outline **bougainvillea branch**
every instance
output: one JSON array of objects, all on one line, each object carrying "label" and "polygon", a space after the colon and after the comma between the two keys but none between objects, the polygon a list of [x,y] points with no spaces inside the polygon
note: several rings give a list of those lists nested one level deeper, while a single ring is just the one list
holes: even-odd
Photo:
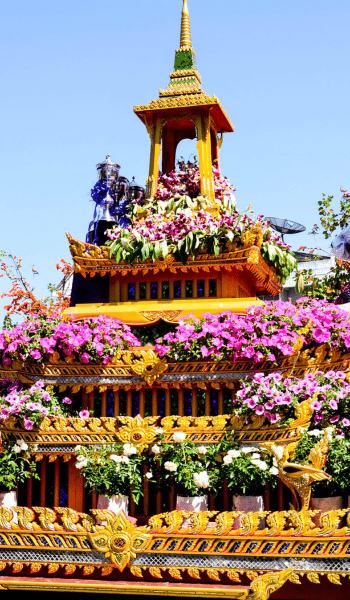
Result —
[{"label": "bougainvillea branch", "polygon": [[[38,299],[34,292],[34,286],[29,284],[22,274],[22,259],[12,254],[1,251],[0,256],[2,260],[0,264],[0,277],[7,277],[11,284],[10,290],[1,294],[0,298],[9,298],[10,302],[3,307],[8,315],[51,314],[55,314],[61,312],[69,306],[69,298],[64,294],[56,289],[56,286],[50,284],[48,288],[52,295],[53,291],[55,297],[51,296],[43,300]],[[68,275],[72,270],[72,266],[62,258],[60,262],[56,264],[56,268],[61,271],[64,275]],[[39,274],[32,266],[33,275]]]}]

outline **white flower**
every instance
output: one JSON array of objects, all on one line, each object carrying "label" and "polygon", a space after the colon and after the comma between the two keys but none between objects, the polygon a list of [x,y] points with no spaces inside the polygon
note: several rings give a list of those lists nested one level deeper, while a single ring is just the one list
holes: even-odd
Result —
[{"label": "white flower", "polygon": [[157,455],[160,454],[161,451],[159,446],[156,444],[152,446],[151,451],[155,454]]},{"label": "white flower", "polygon": [[233,458],[237,458],[241,455],[241,451],[239,450],[229,450],[227,453],[227,455]]},{"label": "white flower", "polygon": [[175,472],[177,470],[177,466],[174,462],[168,461],[167,460],[164,464],[164,468],[169,471],[171,472]]},{"label": "white flower", "polygon": [[75,452],[79,452],[82,448],[82,447],[81,445],[77,445],[74,450]]},{"label": "white flower", "polygon": [[209,476],[207,472],[208,471],[203,471],[199,473],[194,473],[193,476],[194,481],[197,486],[203,488],[208,488],[209,486]]},{"label": "white flower", "polygon": [[231,464],[233,461],[233,457],[230,455],[228,454],[224,456],[223,461],[226,464]]},{"label": "white flower", "polygon": [[203,455],[205,455],[207,452],[207,448],[204,446],[200,446],[197,448],[198,454]]},{"label": "white flower", "polygon": [[261,457],[259,453],[253,453],[251,456],[252,459],[260,459]]},{"label": "white flower", "polygon": [[18,443],[18,445],[21,451],[26,451],[28,449],[28,445],[22,440],[21,439]]},{"label": "white flower", "polygon": [[279,473],[279,469],[277,467],[273,466],[269,469],[270,474],[275,475],[277,476]]},{"label": "white flower", "polygon": [[13,450],[16,454],[17,453],[21,452],[21,450],[20,446],[16,444],[16,445],[13,446]]},{"label": "white flower", "polygon": [[145,476],[147,479],[151,479],[153,475],[152,476],[152,472],[147,472],[145,475]]},{"label": "white flower", "polygon": [[173,440],[176,442],[181,442],[185,440],[187,436],[186,435],[184,432],[175,432],[173,435]]},{"label": "white flower", "polygon": [[254,459],[250,461],[255,465],[261,470],[265,471],[267,468],[267,463],[264,461],[258,459]]},{"label": "white flower", "polygon": [[88,463],[86,459],[84,461],[84,456],[83,458],[82,456],[83,460],[81,460],[75,464],[75,466],[77,469],[81,469],[87,466]]},{"label": "white flower", "polygon": [[159,433],[159,435],[163,433],[163,428],[159,427],[158,426],[155,430],[158,435]]},{"label": "white flower", "polygon": [[87,459],[82,455],[78,455],[77,457],[77,461],[81,462],[82,461],[86,461]]},{"label": "white flower", "polygon": [[121,460],[121,462],[126,463],[124,464],[129,464],[129,460],[128,456],[123,456]]},{"label": "white flower", "polygon": [[126,456],[130,456],[137,453],[137,451],[136,447],[130,444],[124,444],[123,449],[123,454]]},{"label": "white flower", "polygon": [[118,455],[112,454],[110,457],[110,459],[116,463],[121,463],[122,461],[122,457]]},{"label": "white flower", "polygon": [[322,433],[322,431],[317,429],[313,429],[315,430],[307,431],[308,435],[313,436],[320,437]]},{"label": "white flower", "polygon": [[324,428],[326,429],[324,430],[327,435],[328,439],[330,440],[332,437],[334,433],[334,427],[326,427],[328,428]]}]

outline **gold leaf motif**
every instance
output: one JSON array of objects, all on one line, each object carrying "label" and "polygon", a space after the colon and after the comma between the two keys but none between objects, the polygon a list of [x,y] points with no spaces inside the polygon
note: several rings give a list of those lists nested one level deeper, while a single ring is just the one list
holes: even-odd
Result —
[{"label": "gold leaf motif", "polygon": [[245,573],[247,577],[247,578],[253,581],[259,576],[258,572],[250,570],[249,570]]},{"label": "gold leaf motif", "polygon": [[182,576],[180,570],[176,568],[169,568],[168,571],[169,573],[173,578],[181,580],[182,578]]},{"label": "gold leaf motif", "polygon": [[339,574],[335,573],[328,573],[327,576],[328,579],[331,583],[339,585],[343,585],[341,583]]},{"label": "gold leaf motif", "polygon": [[94,566],[85,565],[83,569],[83,574],[86,575],[90,575],[94,572],[95,568]]},{"label": "gold leaf motif", "polygon": [[220,576],[218,570],[213,568],[208,568],[210,569],[206,569],[207,575],[212,579],[218,581],[220,581]]},{"label": "gold leaf motif", "polygon": [[137,577],[138,577],[142,578],[143,576],[142,569],[139,567],[135,566],[131,566],[130,569],[131,574]]},{"label": "gold leaf motif", "polygon": [[199,570],[196,568],[189,568],[188,567],[187,572],[191,578],[200,579],[201,577]]},{"label": "gold leaf motif", "polygon": [[317,572],[309,572],[311,573],[307,573],[307,579],[313,583],[319,584],[320,583],[319,576]]},{"label": "gold leaf motif", "polygon": [[158,578],[162,578],[162,574],[160,569],[157,567],[149,567],[149,573],[154,577]]},{"label": "gold leaf motif", "polygon": [[36,573],[40,571],[42,567],[42,564],[40,563],[31,563],[30,566],[30,572],[32,573]]},{"label": "gold leaf motif", "polygon": [[295,584],[301,584],[300,578],[298,574],[295,572],[293,572],[289,578],[290,581]]},{"label": "gold leaf motif", "polygon": [[225,572],[226,574],[232,581],[240,583],[240,577],[238,572],[232,569],[230,569]]},{"label": "gold leaf motif", "polygon": [[4,570],[6,568],[7,564],[6,562],[2,561],[0,561],[0,571]]},{"label": "gold leaf motif", "polygon": [[105,566],[101,568],[101,575],[103,576],[107,576],[111,574],[113,570],[113,567],[111,566]]},{"label": "gold leaf motif", "polygon": [[58,571],[60,565],[56,563],[52,563],[48,565],[48,573],[52,574]]},{"label": "gold leaf motif", "polygon": [[14,573],[16,573],[20,572],[23,568],[24,565],[22,563],[16,562],[12,564],[12,569]]},{"label": "gold leaf motif", "polygon": [[70,575],[74,573],[76,570],[76,566],[72,564],[65,566],[65,573],[66,575]]}]

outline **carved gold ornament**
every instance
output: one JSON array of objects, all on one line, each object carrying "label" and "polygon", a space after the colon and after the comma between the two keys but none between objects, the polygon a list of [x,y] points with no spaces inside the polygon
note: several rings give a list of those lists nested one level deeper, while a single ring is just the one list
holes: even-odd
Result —
[{"label": "carved gold ornament", "polygon": [[161,359],[157,353],[152,350],[134,350],[129,352],[124,352],[122,355],[122,359],[125,364],[129,365],[133,373],[142,377],[145,382],[150,386],[167,368],[166,358]]},{"label": "carved gold ornament", "polygon": [[89,534],[88,537],[94,549],[105,554],[117,568],[121,571],[129,564],[131,559],[136,557],[137,553],[142,552],[147,546],[152,536],[148,535],[146,527],[134,527],[121,511],[116,517],[111,511],[100,510],[96,509],[91,512],[100,520],[107,523],[101,526],[97,525],[94,527],[95,532]]},{"label": "carved gold ornament", "polygon": [[119,416],[118,418],[122,425],[117,432],[117,436],[120,441],[124,443],[129,443],[139,447],[142,449],[155,442],[160,431],[155,425],[159,417],[149,417],[143,418],[139,415],[133,418],[129,417]]},{"label": "carved gold ornament", "polygon": [[294,507],[297,511],[300,505],[299,498],[301,502],[301,510],[306,511],[309,506],[311,494],[311,485],[313,481],[321,481],[326,479],[330,479],[330,476],[322,470],[326,461],[326,456],[329,448],[329,444],[331,437],[331,431],[326,429],[324,435],[311,451],[308,457],[310,465],[300,465],[289,461],[289,458],[293,456],[298,443],[294,442],[285,446],[267,442],[262,443],[262,446],[268,449],[272,452],[276,459],[279,470],[279,477],[292,492]]}]

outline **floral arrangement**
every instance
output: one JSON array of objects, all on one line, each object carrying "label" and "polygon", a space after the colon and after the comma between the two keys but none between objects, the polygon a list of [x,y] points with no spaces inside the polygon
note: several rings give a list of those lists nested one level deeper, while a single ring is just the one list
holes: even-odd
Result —
[{"label": "floral arrangement", "polygon": [[76,322],[64,319],[58,315],[52,316],[32,316],[29,319],[13,328],[0,332],[0,360],[3,365],[11,365],[14,360],[32,363],[38,363],[47,362],[50,358],[54,360],[64,359],[68,362],[73,362],[79,360],[84,363],[108,364],[115,354],[124,349],[141,345],[138,339],[132,334],[129,326],[123,324],[117,319],[107,317],[103,315]]},{"label": "floral arrangement", "polygon": [[350,328],[349,315],[338,307],[324,301],[301,299],[294,305],[289,302],[268,302],[263,306],[249,307],[247,315],[238,315],[227,311],[217,315],[204,314],[202,319],[190,319],[180,322],[175,330],[158,339],[155,347],[159,354],[175,360],[205,359],[220,360],[239,360],[250,359],[258,364],[264,361],[272,363],[282,356],[291,355],[297,350],[316,347],[324,342],[331,348],[337,348],[342,351],[347,351],[350,347]]},{"label": "floral arrangement", "polygon": [[[177,195],[182,195],[185,193],[191,198],[195,198],[200,195],[200,174],[196,157],[193,158],[195,160],[186,162],[182,160],[177,162],[178,170],[167,174],[160,174],[158,181],[158,188],[155,196],[155,200],[168,200]],[[235,204],[234,192],[236,191],[226,177],[222,177],[217,166],[213,165],[212,169],[214,181],[215,198],[221,199],[223,195],[229,197],[231,202]]]},{"label": "floral arrangement", "polygon": [[142,468],[145,458],[136,447],[130,444],[119,444],[118,443],[100,447],[97,449],[92,447],[78,446],[75,449],[77,459],[76,466],[84,476],[85,480],[85,486],[90,486],[98,493],[109,497],[116,496],[127,495],[131,492],[133,500],[137,503],[143,494],[142,482],[143,484]]},{"label": "floral arrangement", "polygon": [[[243,236],[257,224],[247,215],[238,213],[235,208],[234,190],[226,178],[221,178],[217,168],[213,166],[215,197],[215,201],[200,196],[199,171],[195,164],[190,163],[195,166],[183,168],[179,171],[161,175],[156,196],[141,208],[138,202],[134,202],[134,217],[132,223],[127,227],[119,225],[108,231],[110,251],[117,262],[125,261],[132,264],[137,260],[164,258],[170,253],[178,260],[185,263],[189,257],[195,258],[200,251],[218,255],[220,251],[224,251],[226,246],[233,243],[238,247],[243,246]],[[262,225],[262,238],[261,253],[264,259],[273,266],[283,283],[296,267],[296,260],[289,247],[270,228],[267,222],[262,222],[261,216],[256,220]]]},{"label": "floral arrangement", "polygon": [[345,431],[350,433],[350,384],[345,372],[340,371],[336,372],[330,371],[326,373],[319,371],[315,373],[308,373],[302,378],[284,378],[278,373],[271,373],[266,376],[262,373],[256,373],[251,379],[241,380],[241,386],[237,392],[234,407],[234,413],[238,415],[244,415],[248,417],[254,415],[263,416],[271,423],[278,423],[285,426],[293,419],[296,406],[301,402],[306,400],[310,400],[310,407],[313,411],[312,423],[323,428],[337,424],[337,435],[343,435]]},{"label": "floral arrangement", "polygon": [[153,468],[151,472],[158,474],[156,480],[164,480],[169,486],[176,485],[178,495],[191,496],[199,496],[211,492],[216,494],[220,486],[218,485],[221,477],[220,473],[219,464],[217,460],[221,448],[221,444],[213,444],[206,446],[199,446],[187,439],[186,433],[182,432],[174,432],[172,440],[173,443],[164,443],[159,446],[156,444],[150,449],[153,456]]},{"label": "floral arrangement", "polygon": [[72,402],[70,398],[66,397],[61,400],[52,392],[44,389],[44,383],[38,380],[33,386],[26,390],[14,388],[6,396],[0,396],[0,422],[4,423],[11,417],[16,417],[21,420],[25,429],[30,430],[39,425],[46,416],[64,417],[70,414],[68,407]]},{"label": "floral arrangement", "polygon": [[28,446],[24,441],[20,440],[15,443],[14,441],[3,441],[0,453],[0,490],[15,491],[19,483],[23,483],[28,478],[33,477],[39,480],[39,476],[36,470],[36,463],[32,461],[29,453],[28,452]]},{"label": "floral arrangement", "polygon": [[[350,491],[349,481],[350,463],[350,442],[343,437],[337,435],[333,428],[333,435],[329,443],[329,448],[324,468],[324,471],[332,478],[320,481],[315,481],[312,486],[312,495],[315,497],[330,497],[342,495]],[[299,464],[308,464],[308,457],[310,452],[319,441],[325,431],[314,429],[304,433],[297,447],[292,461]]]},{"label": "floral arrangement", "polygon": [[267,482],[273,487],[277,486],[279,472],[277,466],[276,459],[266,450],[261,449],[258,445],[243,445],[234,444],[223,457],[222,477],[226,478],[228,487],[236,497],[237,495],[256,496],[263,495]]}]

